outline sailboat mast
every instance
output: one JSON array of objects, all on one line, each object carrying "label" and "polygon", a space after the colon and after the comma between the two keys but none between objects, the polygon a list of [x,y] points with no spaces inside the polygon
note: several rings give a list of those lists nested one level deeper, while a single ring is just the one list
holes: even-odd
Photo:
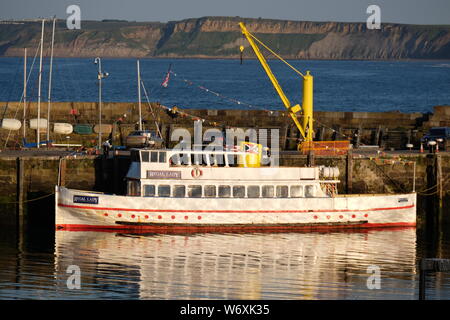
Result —
[{"label": "sailboat mast", "polygon": [[49,76],[48,97],[47,119],[47,147],[49,147],[50,143],[50,120],[51,100],[52,79],[53,58],[54,41],[55,29],[56,15],[53,19],[52,41],[51,44],[51,54],[50,63]]},{"label": "sailboat mast", "polygon": [[26,138],[26,126],[25,122],[26,118],[26,111],[27,91],[27,50],[25,47],[24,52],[24,82],[23,101],[23,138]]},{"label": "sailboat mast", "polygon": [[141,87],[140,70],[140,63],[138,59],[137,62],[137,66],[138,84],[138,97],[139,115],[139,130],[142,131],[142,119],[141,102]]},{"label": "sailboat mast", "polygon": [[40,59],[39,74],[38,95],[38,104],[37,125],[37,148],[39,148],[40,140],[40,113],[41,93],[42,72],[42,63],[43,49],[43,45],[44,29],[45,19],[43,19],[42,22],[41,38],[40,47]]}]

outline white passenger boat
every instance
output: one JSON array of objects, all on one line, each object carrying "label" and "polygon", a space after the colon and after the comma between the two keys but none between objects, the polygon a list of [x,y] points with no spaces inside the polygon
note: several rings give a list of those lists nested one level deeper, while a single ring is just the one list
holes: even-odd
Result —
[{"label": "white passenger boat", "polygon": [[[279,167],[249,166],[246,152],[157,150],[134,149],[131,153],[132,160],[127,176],[127,195],[123,196],[75,190],[60,186],[56,186],[56,228],[68,230],[96,230],[145,229],[151,232],[172,230],[187,231],[207,231],[272,230],[339,227],[352,228],[416,226],[416,193],[394,194],[363,194],[337,195],[338,168],[314,167]],[[234,165],[232,160],[240,157],[240,164]]]}]

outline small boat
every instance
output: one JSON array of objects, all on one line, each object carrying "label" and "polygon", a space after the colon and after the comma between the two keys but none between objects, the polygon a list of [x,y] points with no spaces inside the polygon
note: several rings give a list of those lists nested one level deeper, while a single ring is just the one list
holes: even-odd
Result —
[{"label": "small boat", "polygon": [[3,129],[15,131],[20,129],[22,126],[22,122],[16,119],[10,119],[6,118],[1,121],[1,128]]},{"label": "small boat", "polygon": [[114,230],[135,229],[153,232],[172,230],[184,231],[271,230],[317,228],[411,227],[416,225],[416,193],[390,194],[371,194],[343,195],[337,194],[339,169],[335,168],[317,167],[278,167],[248,166],[247,161],[249,156],[248,152],[216,151],[196,151],[132,149],[130,166],[126,177],[127,185],[127,194],[123,196],[70,189],[56,185],[56,230]]},{"label": "small boat", "polygon": [[30,129],[32,129],[37,130],[38,126],[38,121],[39,123],[39,129],[45,131],[47,128],[47,119],[43,118],[38,119],[36,118],[30,120]]},{"label": "small boat", "polygon": [[78,134],[92,134],[92,125],[88,124],[78,124],[74,126],[74,132]]},{"label": "small boat", "polygon": [[105,124],[99,125],[98,124],[94,126],[94,132],[98,134],[98,133],[107,134],[111,133],[112,129],[112,125],[108,124]]},{"label": "small boat", "polygon": [[54,123],[54,125],[53,129],[54,133],[63,134],[69,134],[73,133],[73,126],[69,123]]}]

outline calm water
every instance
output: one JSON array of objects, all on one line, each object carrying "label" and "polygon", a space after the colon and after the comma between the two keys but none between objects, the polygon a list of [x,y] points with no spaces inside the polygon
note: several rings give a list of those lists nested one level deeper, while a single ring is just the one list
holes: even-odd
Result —
[{"label": "calm water", "polygon": [[[415,267],[422,256],[450,258],[450,243],[447,231],[432,239],[427,239],[421,231],[414,228],[347,232],[305,233],[193,234],[144,234],[138,235],[114,233],[84,232],[28,232],[26,237],[18,239],[3,232],[0,244],[0,299],[230,299],[418,299],[418,274]],[[427,298],[432,299],[450,299],[450,275],[436,273],[429,276],[427,284]],[[369,290],[366,285],[369,275],[366,268],[371,265],[378,265],[381,271],[381,290]],[[69,276],[66,272],[69,265],[78,265],[81,271],[81,289],[67,289],[66,282]]]},{"label": "calm water", "polygon": [[[431,112],[434,105],[450,104],[450,61],[415,61],[407,62],[385,61],[290,61],[294,66],[303,71],[310,69],[315,78],[315,110],[352,111],[376,111],[399,110],[403,112]],[[182,81],[186,79],[223,95],[258,107],[274,109],[283,109],[281,102],[258,61],[248,60],[241,66],[238,60],[193,60],[183,59],[177,60],[143,59],[141,63],[141,73],[151,101],[158,101],[167,106],[177,105],[184,108],[242,108],[246,106],[230,102]],[[53,90],[53,101],[98,101],[97,74],[97,66],[93,64],[93,59],[57,58],[54,63]],[[137,101],[136,59],[102,59],[102,69],[111,75],[103,81],[103,101]],[[19,58],[0,58],[0,101],[17,101],[21,98],[23,77],[23,60]],[[301,79],[281,62],[273,61],[271,65],[286,93],[292,102],[301,102]],[[29,96],[36,101],[38,88],[38,58],[29,81]],[[168,88],[162,88],[160,85],[170,64],[177,77],[172,76]],[[48,74],[48,59],[45,60],[43,79],[43,99],[47,100]],[[30,57],[28,69],[33,61]]]}]

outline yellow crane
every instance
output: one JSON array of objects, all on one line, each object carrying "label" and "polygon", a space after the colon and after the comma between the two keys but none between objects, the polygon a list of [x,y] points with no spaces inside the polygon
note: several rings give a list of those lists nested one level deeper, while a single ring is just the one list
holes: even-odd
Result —
[{"label": "yellow crane", "polygon": [[[313,77],[308,70],[305,75],[304,75],[293,67],[259,40],[252,34],[247,29],[244,23],[240,22],[239,25],[243,34],[248,41],[269,78],[287,110],[289,115],[292,119],[300,132],[304,142],[311,143],[313,140]],[[299,74],[303,77],[303,96],[302,107],[298,104],[292,105],[278,82],[266,60],[255,41],[262,45],[278,58],[288,65]],[[296,116],[300,113],[302,120],[301,123]],[[299,149],[302,147],[299,144]]]}]

